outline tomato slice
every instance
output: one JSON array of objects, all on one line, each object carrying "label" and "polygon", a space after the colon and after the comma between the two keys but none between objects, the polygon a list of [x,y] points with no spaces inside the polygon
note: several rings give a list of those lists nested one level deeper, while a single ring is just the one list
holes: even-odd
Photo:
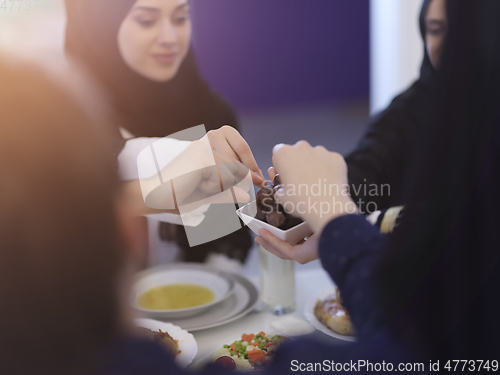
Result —
[{"label": "tomato slice", "polygon": [[255,364],[258,362],[263,363],[264,363],[266,356],[264,352],[262,350],[258,349],[255,349],[249,352],[248,353],[248,359],[250,363]]},{"label": "tomato slice", "polygon": [[242,336],[242,340],[248,342],[249,342],[256,336],[253,334],[243,334]]}]

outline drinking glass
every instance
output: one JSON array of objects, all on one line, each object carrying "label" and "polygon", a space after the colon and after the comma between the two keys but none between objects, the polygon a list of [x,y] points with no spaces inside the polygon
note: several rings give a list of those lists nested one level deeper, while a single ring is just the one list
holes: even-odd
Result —
[{"label": "drinking glass", "polygon": [[272,254],[259,245],[259,250],[261,281],[261,292],[260,296],[264,310],[277,315],[283,315],[295,311],[295,275],[294,262],[290,260],[283,260]]}]

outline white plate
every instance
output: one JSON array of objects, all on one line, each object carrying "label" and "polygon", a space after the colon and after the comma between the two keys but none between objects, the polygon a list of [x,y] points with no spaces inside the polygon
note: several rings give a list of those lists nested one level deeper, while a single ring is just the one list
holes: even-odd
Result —
[{"label": "white plate", "polygon": [[161,330],[162,332],[166,332],[176,340],[178,340],[178,347],[181,352],[176,356],[175,360],[178,365],[183,368],[187,367],[192,362],[198,351],[198,346],[194,336],[185,330],[175,325],[150,319],[136,319],[136,325],[145,328],[155,331]]},{"label": "white plate", "polygon": [[219,304],[210,308],[202,314],[192,317],[184,319],[171,319],[172,322],[190,331],[194,331],[216,327],[236,320],[246,315],[254,309],[259,300],[258,291],[252,283],[241,277],[234,275],[236,282],[235,289],[233,295],[226,300]]},{"label": "white plate", "polygon": [[312,234],[313,232],[307,223],[304,222],[287,230],[283,230],[255,218],[257,210],[256,201],[253,201],[237,210],[236,212],[241,219],[252,231],[258,235],[258,231],[262,228],[266,229],[272,233],[272,234],[291,245],[294,245],[305,238]]},{"label": "white plate", "polygon": [[[235,284],[233,278],[229,277],[221,272],[212,269],[208,267],[187,268],[180,264],[172,264],[172,265],[156,267],[148,269],[139,273],[136,278],[134,304],[135,308],[151,317],[165,319],[184,317],[195,315],[200,313],[208,308],[221,302],[231,296],[234,290]],[[143,308],[139,306],[137,301],[140,295],[153,288],[160,286],[180,283],[181,284],[194,284],[203,286],[213,291],[215,295],[214,300],[205,304],[188,308],[157,310]]]},{"label": "white plate", "polygon": [[346,341],[356,341],[355,336],[347,335],[342,335],[335,332],[319,321],[316,317],[314,313],[315,307],[318,300],[323,300],[330,295],[335,293],[336,287],[325,290],[313,298],[309,300],[305,307],[304,314],[306,318],[315,328],[328,335],[335,338]]}]

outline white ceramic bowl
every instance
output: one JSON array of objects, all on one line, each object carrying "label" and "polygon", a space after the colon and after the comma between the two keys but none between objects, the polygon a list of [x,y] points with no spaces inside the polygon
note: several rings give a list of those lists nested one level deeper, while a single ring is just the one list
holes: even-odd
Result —
[{"label": "white ceramic bowl", "polygon": [[[151,317],[162,318],[176,318],[192,316],[199,313],[216,304],[221,302],[231,296],[234,290],[235,284],[234,280],[222,273],[209,269],[184,269],[173,264],[172,265],[153,268],[144,271],[138,274],[135,285],[135,291],[134,304],[135,308]],[[138,297],[150,289],[157,287],[172,284],[191,284],[203,286],[213,291],[215,295],[214,299],[208,303],[188,308],[157,310],[143,308],[138,305]]]},{"label": "white ceramic bowl", "polygon": [[304,222],[294,227],[287,230],[283,230],[255,218],[257,210],[256,200],[235,211],[241,219],[254,233],[258,234],[258,231],[262,228],[267,230],[277,237],[293,246],[306,237],[312,234],[313,232],[306,222]]}]

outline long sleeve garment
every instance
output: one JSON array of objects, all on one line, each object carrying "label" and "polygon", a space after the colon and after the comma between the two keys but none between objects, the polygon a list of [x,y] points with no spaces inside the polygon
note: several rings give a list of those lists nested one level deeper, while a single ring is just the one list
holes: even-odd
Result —
[{"label": "long sleeve garment", "polygon": [[389,107],[374,117],[371,121],[365,133],[354,150],[345,157],[348,168],[348,174],[351,196],[358,205],[363,213],[369,213],[387,208],[406,204],[408,195],[407,186],[411,186],[412,172],[418,167],[417,162],[419,153],[425,148],[425,136],[428,130],[421,113],[427,113],[424,109],[428,106],[431,96],[427,91],[431,90],[417,81],[404,93],[395,98]]},{"label": "long sleeve garment", "polygon": [[[417,116],[405,106],[400,106],[394,104],[373,118],[366,132],[359,142],[357,148],[345,157],[348,168],[348,175],[351,188],[350,193],[352,198],[358,205],[363,213],[368,213],[390,207],[404,205],[406,201],[406,191],[402,191],[409,171],[413,171],[416,167],[415,163],[418,151],[420,135],[423,131],[422,126]],[[406,93],[395,99],[394,103],[399,103],[416,89],[412,88]],[[418,86],[418,82],[414,86]]]},{"label": "long sleeve garment", "polygon": [[[414,183],[415,171],[419,154],[427,148],[427,133],[429,129],[429,115],[435,100],[436,71],[432,64],[427,50],[424,45],[423,59],[420,71],[420,77],[406,91],[394,98],[390,105],[371,120],[367,131],[360,141],[356,149],[346,157],[348,168],[349,181],[351,185],[351,195],[364,214],[392,207],[406,205],[409,191]],[[426,16],[431,0],[425,0],[422,5],[419,21],[421,38],[425,45],[426,37]]]},{"label": "long sleeve garment", "polygon": [[401,188],[405,167],[411,160],[411,155],[414,155],[415,147],[413,142],[415,130],[414,122],[402,111],[388,111],[382,113],[373,120],[368,129],[358,144],[357,148],[345,158],[348,168],[348,175],[351,186],[350,193],[353,199],[364,212],[371,212],[394,206],[405,204],[402,198]]},{"label": "long sleeve garment", "polygon": [[319,244],[320,258],[323,266],[339,289],[343,300],[343,304],[349,312],[358,338],[366,337],[377,331],[380,321],[379,317],[383,314],[378,307],[375,287],[376,283],[374,279],[378,265],[380,261],[386,240],[385,236],[381,234],[378,228],[372,225],[362,215],[346,215],[331,221],[323,230]]}]

